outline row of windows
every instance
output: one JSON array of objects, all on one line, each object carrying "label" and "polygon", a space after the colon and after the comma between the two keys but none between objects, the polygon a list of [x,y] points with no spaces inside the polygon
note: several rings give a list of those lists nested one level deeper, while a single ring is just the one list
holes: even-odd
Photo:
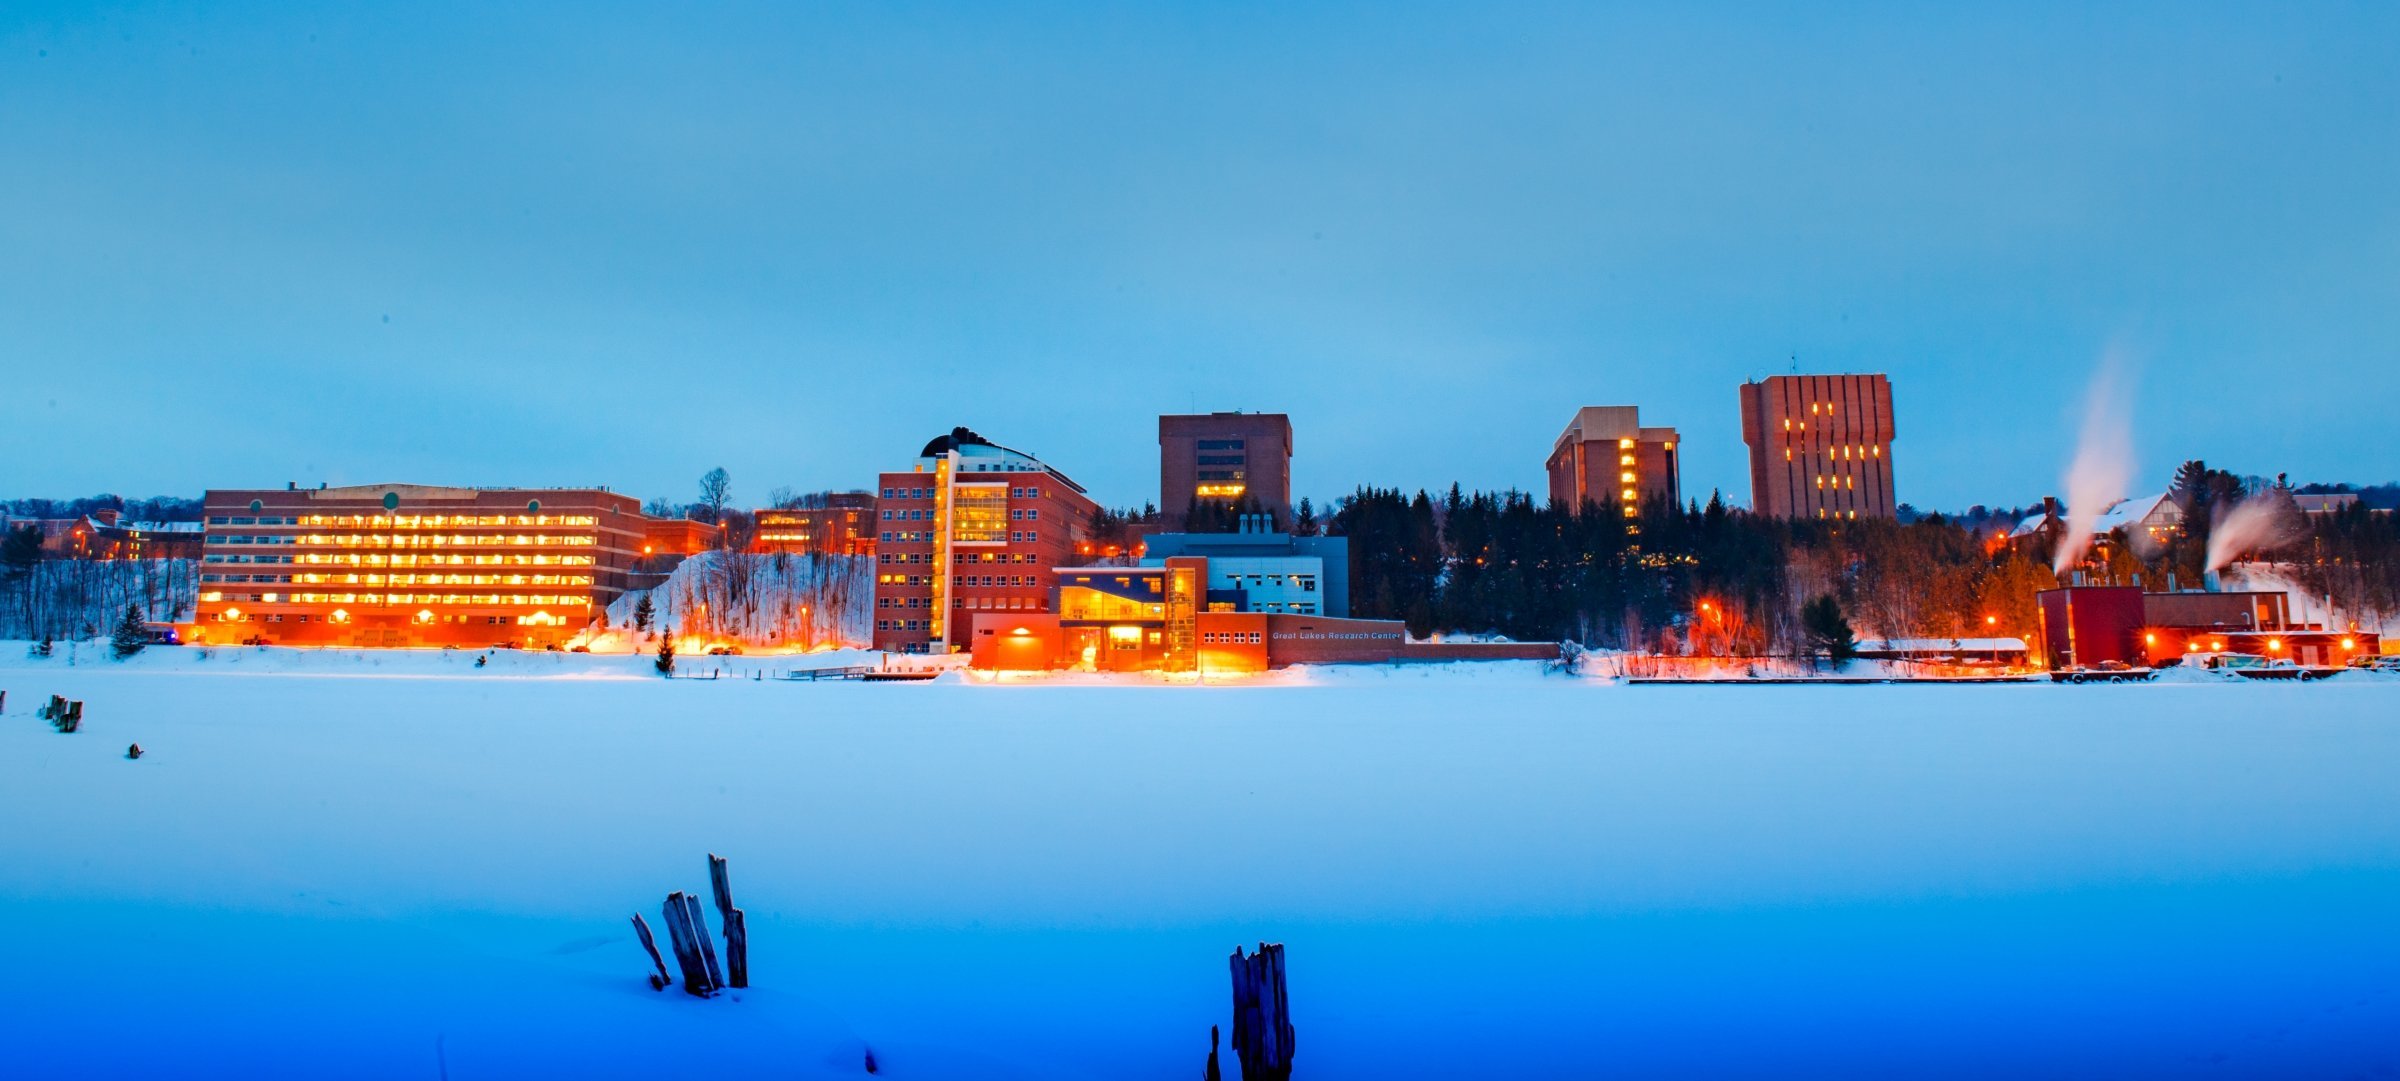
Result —
[{"label": "row of windows", "polygon": [[562,586],[590,586],[594,580],[589,575],[565,575],[545,574],[527,575],[429,574],[349,574],[345,575],[305,574],[297,576],[299,583],[310,584],[391,585]]},{"label": "row of windows", "polygon": [[879,631],[919,631],[931,629],[932,620],[905,619],[878,619],[875,627]]},{"label": "row of windows", "polygon": [[881,490],[881,498],[888,499],[900,498],[909,499],[932,498],[934,490],[930,488],[902,488],[886,487]]},{"label": "row of windows", "polygon": [[1240,439],[1198,439],[1196,443],[1196,449],[1203,451],[1218,450],[1244,450],[1244,441]]},{"label": "row of windows", "polygon": [[877,598],[876,608],[922,608],[930,606],[930,598],[922,597],[911,597],[903,598],[885,596]]},{"label": "row of windows", "polygon": [[1315,591],[1317,587],[1317,576],[1304,574],[1229,574],[1224,577],[1229,586],[1239,587],[1246,583],[1253,586],[1279,586],[1288,585],[1307,591]]},{"label": "row of windows", "polygon": [[588,555],[510,554],[460,555],[425,554],[385,555],[369,554],[327,555],[310,553],[299,556],[297,562],[313,565],[390,567],[468,567],[525,566],[594,566],[594,558]]},{"label": "row of windows", "polygon": [[884,542],[927,542],[933,539],[932,532],[922,531],[882,531],[880,540]]},{"label": "row of windows", "polygon": [[1201,636],[1203,644],[1216,645],[1239,644],[1259,644],[1263,641],[1261,632],[1203,632]]},{"label": "row of windows", "polygon": [[1239,469],[1230,470],[1201,470],[1197,472],[1197,479],[1201,481],[1239,481],[1244,479],[1244,471]]},{"label": "row of windows", "polygon": [[300,524],[298,518],[273,516],[259,517],[209,516],[206,522],[210,525],[295,525]]},{"label": "row of windows", "polygon": [[1196,457],[1196,464],[1203,466],[1241,466],[1245,464],[1245,455],[1211,455],[1203,454]]},{"label": "row of windows", "polygon": [[1037,576],[1027,575],[1020,576],[1004,575],[961,575],[953,577],[953,585],[960,588],[977,587],[1030,587],[1039,584]]},{"label": "row of windows", "polygon": [[295,556],[255,555],[235,555],[209,554],[203,557],[204,563],[259,564],[286,564],[295,562]]},{"label": "row of windows", "polygon": [[316,546],[394,548],[528,546],[596,546],[597,538],[591,535],[551,534],[480,535],[462,534],[415,536],[364,534],[308,534],[287,537],[209,538],[211,544],[304,544]]},{"label": "row of windows", "polygon": [[1040,598],[1007,597],[1003,598],[957,598],[953,600],[953,609],[1043,611],[1046,607],[1046,600]]},{"label": "row of windows", "polygon": [[[1010,564],[1032,564],[1040,562],[1034,553],[996,552],[962,552],[954,554],[954,562],[962,564],[983,563]],[[924,564],[933,562],[932,553],[912,553],[878,552],[878,563],[887,565]]]},{"label": "row of windows", "polygon": [[336,604],[372,606],[527,606],[581,608],[589,604],[589,598],[575,595],[534,594],[520,595],[501,595],[377,593],[274,593],[230,595],[217,590],[201,593],[199,600],[205,603],[222,603],[230,601],[247,601],[253,603]]},{"label": "row of windows", "polygon": [[242,574],[221,575],[217,574],[202,574],[200,580],[204,583],[223,581],[237,583],[255,582],[260,583],[290,583],[294,577],[290,575],[256,574],[258,575]]},{"label": "row of windows", "polygon": [[884,574],[878,576],[877,581],[879,585],[930,585],[933,577],[929,575]]},{"label": "row of windows", "polygon": [[889,521],[921,521],[934,519],[934,511],[927,509],[884,509],[881,515],[882,520]]}]

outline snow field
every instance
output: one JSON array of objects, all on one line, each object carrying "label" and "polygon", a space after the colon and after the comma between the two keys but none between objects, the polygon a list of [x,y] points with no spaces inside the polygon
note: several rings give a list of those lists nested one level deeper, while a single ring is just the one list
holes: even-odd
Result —
[{"label": "snow field", "polygon": [[[1189,1078],[1228,1009],[1224,957],[1237,942],[1288,943],[1301,1076],[1317,1078],[1666,1076],[2298,1076],[2393,1069],[2400,888],[2400,682],[2353,676],[2307,685],[1628,687],[1542,676],[1533,664],[1320,670],[1220,686],[658,680],[643,657],[499,653],[480,671],[469,654],[155,649],[129,662],[31,660],[0,644],[0,917],[18,932],[0,1007],[23,1076],[686,1077],[699,1060],[757,1077],[854,1077],[869,1046],[888,1077]],[[626,917],[678,889],[704,889],[706,852],[726,854],[751,928],[755,988],[706,1003],[649,991]],[[30,713],[51,692],[88,701],[84,732],[59,736]],[[812,658],[718,658],[732,675]]]}]

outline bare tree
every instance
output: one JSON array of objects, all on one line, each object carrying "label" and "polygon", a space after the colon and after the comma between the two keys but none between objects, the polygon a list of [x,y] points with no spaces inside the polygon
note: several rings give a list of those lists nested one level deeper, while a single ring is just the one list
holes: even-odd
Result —
[{"label": "bare tree", "polygon": [[713,524],[720,522],[725,508],[731,501],[730,476],[723,467],[715,467],[702,476],[699,482],[700,501],[699,506],[705,513],[704,520]]}]

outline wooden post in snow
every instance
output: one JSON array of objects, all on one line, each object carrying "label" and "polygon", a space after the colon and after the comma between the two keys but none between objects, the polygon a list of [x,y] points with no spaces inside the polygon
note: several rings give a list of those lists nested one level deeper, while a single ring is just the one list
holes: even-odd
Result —
[{"label": "wooden post in snow", "polygon": [[655,942],[653,933],[641,914],[637,912],[631,918],[641,944],[648,954],[656,970],[655,974],[649,977],[653,990],[662,990],[673,982]]},{"label": "wooden post in snow", "polygon": [[1232,1045],[1242,1065],[1243,1081],[1289,1081],[1296,1037],[1288,1016],[1283,945],[1261,943],[1256,953],[1246,957],[1238,946],[1230,961],[1234,1006]]},{"label": "wooden post in snow", "polygon": [[743,912],[732,904],[727,860],[711,853],[708,857],[713,895],[720,916],[726,943],[726,974],[729,988],[745,988],[749,986],[746,955],[746,924]]},{"label": "wooden post in snow", "polygon": [[679,890],[668,895],[662,913],[670,938],[671,947],[676,955],[684,989],[692,995],[706,997],[714,988],[707,967],[702,961],[699,949],[702,937],[695,933],[691,917],[697,909],[688,903],[691,899]]},{"label": "wooden post in snow", "polygon": [[711,989],[721,988],[727,985],[719,963],[713,941],[709,935],[698,897],[686,894],[683,900],[690,928],[697,942]]},{"label": "wooden post in snow", "polygon": [[1211,1025],[1211,1045],[1204,1072],[1204,1081],[1222,1081],[1219,1059],[1220,1030],[1218,1026]]}]

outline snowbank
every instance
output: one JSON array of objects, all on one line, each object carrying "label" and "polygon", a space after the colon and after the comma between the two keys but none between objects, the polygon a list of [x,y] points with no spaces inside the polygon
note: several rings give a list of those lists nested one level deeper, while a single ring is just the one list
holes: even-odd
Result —
[{"label": "snowbank", "polygon": [[871,641],[874,560],[870,557],[708,551],[682,561],[663,584],[651,590],[629,592],[611,604],[606,613],[611,633],[592,638],[588,645],[599,651],[633,650],[651,639],[633,632],[638,607],[645,596],[652,602],[651,628],[672,627],[678,635],[678,648],[693,651],[714,643],[735,643],[750,647],[790,650],[867,646]]}]

